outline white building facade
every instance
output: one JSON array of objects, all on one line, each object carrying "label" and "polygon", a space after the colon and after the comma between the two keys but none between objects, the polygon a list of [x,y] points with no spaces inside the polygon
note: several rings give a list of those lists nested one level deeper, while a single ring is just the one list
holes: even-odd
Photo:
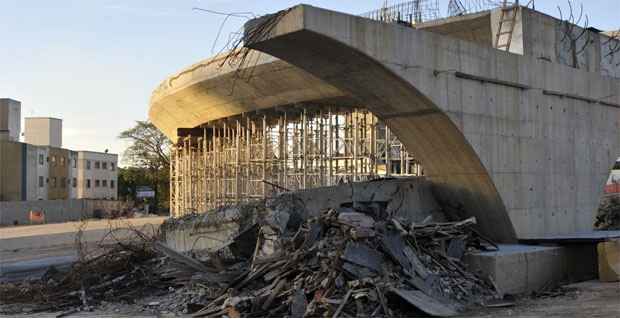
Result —
[{"label": "white building facade", "polygon": [[118,155],[106,153],[86,151],[77,151],[77,160],[76,167],[70,169],[76,174],[72,176],[72,184],[75,180],[76,185],[75,194],[76,198],[103,199],[117,199],[118,190]]}]

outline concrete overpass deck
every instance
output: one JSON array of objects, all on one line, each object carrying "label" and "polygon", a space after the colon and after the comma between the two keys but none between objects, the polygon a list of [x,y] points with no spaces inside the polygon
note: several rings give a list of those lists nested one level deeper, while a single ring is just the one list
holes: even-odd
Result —
[{"label": "concrete overpass deck", "polygon": [[[502,52],[489,46],[399,25],[382,23],[359,17],[304,5],[300,5],[271,16],[249,22],[246,27],[246,46],[254,56],[251,63],[228,65],[222,56],[199,63],[167,79],[155,92],[151,101],[150,119],[171,138],[176,138],[175,129],[185,127],[189,128],[229,116],[308,101],[336,98],[363,105],[386,123],[404,144],[421,162],[429,179],[434,182],[437,196],[447,207],[463,208],[469,216],[477,216],[482,230],[500,242],[513,242],[517,239],[591,230],[593,218],[609,170],[620,152],[620,80],[531,56]],[[258,34],[251,35],[253,29],[266,23],[272,25]]]}]

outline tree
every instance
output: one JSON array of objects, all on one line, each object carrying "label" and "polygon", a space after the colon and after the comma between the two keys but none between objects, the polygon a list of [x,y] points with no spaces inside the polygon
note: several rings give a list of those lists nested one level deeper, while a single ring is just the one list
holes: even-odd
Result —
[{"label": "tree", "polygon": [[171,145],[171,141],[151,123],[147,121],[136,121],[136,125],[133,127],[120,133],[119,138],[131,141],[131,145],[125,150],[123,160],[131,166],[157,170],[169,168],[170,163],[169,152]]},{"label": "tree", "polygon": [[169,169],[170,163],[169,152],[172,144],[170,140],[150,122],[146,121],[136,121],[136,125],[133,127],[120,133],[119,139],[129,140],[130,144],[123,154],[123,161],[128,167],[122,169],[119,173],[119,189],[126,199],[135,199],[136,186],[151,186],[155,191],[155,198],[152,202],[155,210],[159,210],[160,208],[167,209],[169,205],[168,199],[169,193]]}]

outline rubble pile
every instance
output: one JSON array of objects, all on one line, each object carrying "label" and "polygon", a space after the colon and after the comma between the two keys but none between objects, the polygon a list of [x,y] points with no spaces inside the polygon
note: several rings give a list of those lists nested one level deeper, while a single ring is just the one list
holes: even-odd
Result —
[{"label": "rubble pile", "polygon": [[[451,316],[468,307],[497,297],[494,289],[490,285],[466,270],[460,260],[467,249],[494,249],[494,244],[483,238],[471,228],[476,219],[470,219],[456,223],[434,223],[404,225],[396,219],[382,220],[360,212],[330,210],[319,217],[307,220],[291,238],[277,237],[274,244],[272,225],[267,225],[269,236],[260,236],[257,245],[257,251],[246,272],[229,283],[219,298],[212,301],[194,315],[199,316],[238,316],[263,317],[267,316],[320,317],[362,317],[414,315],[424,313],[436,316]],[[269,255],[261,255],[265,245],[278,248]]]},{"label": "rubble pile", "polygon": [[18,284],[4,284],[0,286],[4,303],[35,302],[40,307],[33,311],[87,309],[101,301],[134,300],[144,295],[169,295],[172,302],[156,303],[167,312],[192,315],[196,317],[289,317],[386,317],[419,315],[452,316],[474,305],[480,305],[498,297],[493,285],[468,271],[460,261],[467,251],[497,249],[495,245],[474,230],[475,218],[455,222],[431,222],[430,218],[418,223],[390,217],[381,209],[342,208],[329,210],[310,218],[304,212],[300,215],[296,206],[275,205],[260,211],[267,212],[239,233],[235,238],[215,252],[185,254],[175,251],[162,242],[143,235],[129,243],[121,242],[101,255],[74,264],[70,272],[63,274],[50,271],[42,279]]},{"label": "rubble pile", "polygon": [[602,230],[620,230],[620,195],[616,194],[614,195],[610,195],[603,197],[602,201],[597,214],[595,225],[596,228]]},{"label": "rubble pile", "polygon": [[[145,240],[121,242],[106,248],[104,252],[94,252],[90,255],[74,263],[68,272],[62,272],[53,267],[49,268],[45,274],[40,279],[16,283],[4,283],[0,285],[0,295],[4,304],[37,304],[35,308],[31,309],[32,312],[55,311],[77,307],[88,309],[102,300],[110,301],[133,300],[143,295],[167,290],[176,278],[172,277],[166,278],[163,259],[158,257],[150,242]],[[3,309],[9,313],[11,309]]]}]

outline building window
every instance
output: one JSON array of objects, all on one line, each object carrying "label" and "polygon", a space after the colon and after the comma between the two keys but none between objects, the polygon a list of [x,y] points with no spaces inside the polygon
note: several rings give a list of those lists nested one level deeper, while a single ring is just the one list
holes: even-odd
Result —
[{"label": "building window", "polygon": [[44,178],[43,176],[39,176],[38,183],[40,188],[43,188],[44,186]]},{"label": "building window", "polygon": [[56,177],[52,177],[52,186],[50,187],[55,188],[57,187],[57,181]]},{"label": "building window", "polygon": [[60,159],[60,164],[61,166],[65,166],[65,158],[63,157],[58,158]]},{"label": "building window", "polygon": [[66,182],[67,182],[65,177],[64,177],[62,178],[61,179],[61,188],[66,188]]},{"label": "building window", "polygon": [[92,180],[88,179],[86,181],[86,186],[87,188],[91,188],[91,181]]},{"label": "building window", "polygon": [[72,178],[72,187],[75,188],[76,188],[77,184],[77,180],[76,178]]},{"label": "building window", "polygon": [[103,161],[105,162],[102,162],[102,169],[107,170],[107,162]]},{"label": "building window", "polygon": [[100,169],[100,162],[99,161],[95,161],[95,165],[94,163],[95,169]]},{"label": "building window", "polygon": [[86,169],[89,170],[91,169],[91,162],[92,161],[88,160],[86,162]]},{"label": "building window", "polygon": [[100,187],[100,180],[96,179],[98,180],[95,180],[95,188]]},{"label": "building window", "polygon": [[44,165],[44,158],[43,154],[39,154],[38,159],[40,165]]},{"label": "building window", "polygon": [[73,163],[73,168],[77,168],[77,159],[74,158],[72,161]]},{"label": "building window", "polygon": [[107,187],[107,180],[102,180],[102,187]]},{"label": "building window", "polygon": [[110,180],[110,188],[114,189],[115,187],[115,181],[114,180]]},{"label": "building window", "polygon": [[56,166],[56,158],[57,157],[53,156],[51,158],[52,165],[55,166]]},{"label": "building window", "polygon": [[114,162],[110,162],[110,166],[112,171],[115,171],[115,163]]},{"label": "building window", "polygon": [[49,184],[49,178],[46,178],[46,184]]}]

